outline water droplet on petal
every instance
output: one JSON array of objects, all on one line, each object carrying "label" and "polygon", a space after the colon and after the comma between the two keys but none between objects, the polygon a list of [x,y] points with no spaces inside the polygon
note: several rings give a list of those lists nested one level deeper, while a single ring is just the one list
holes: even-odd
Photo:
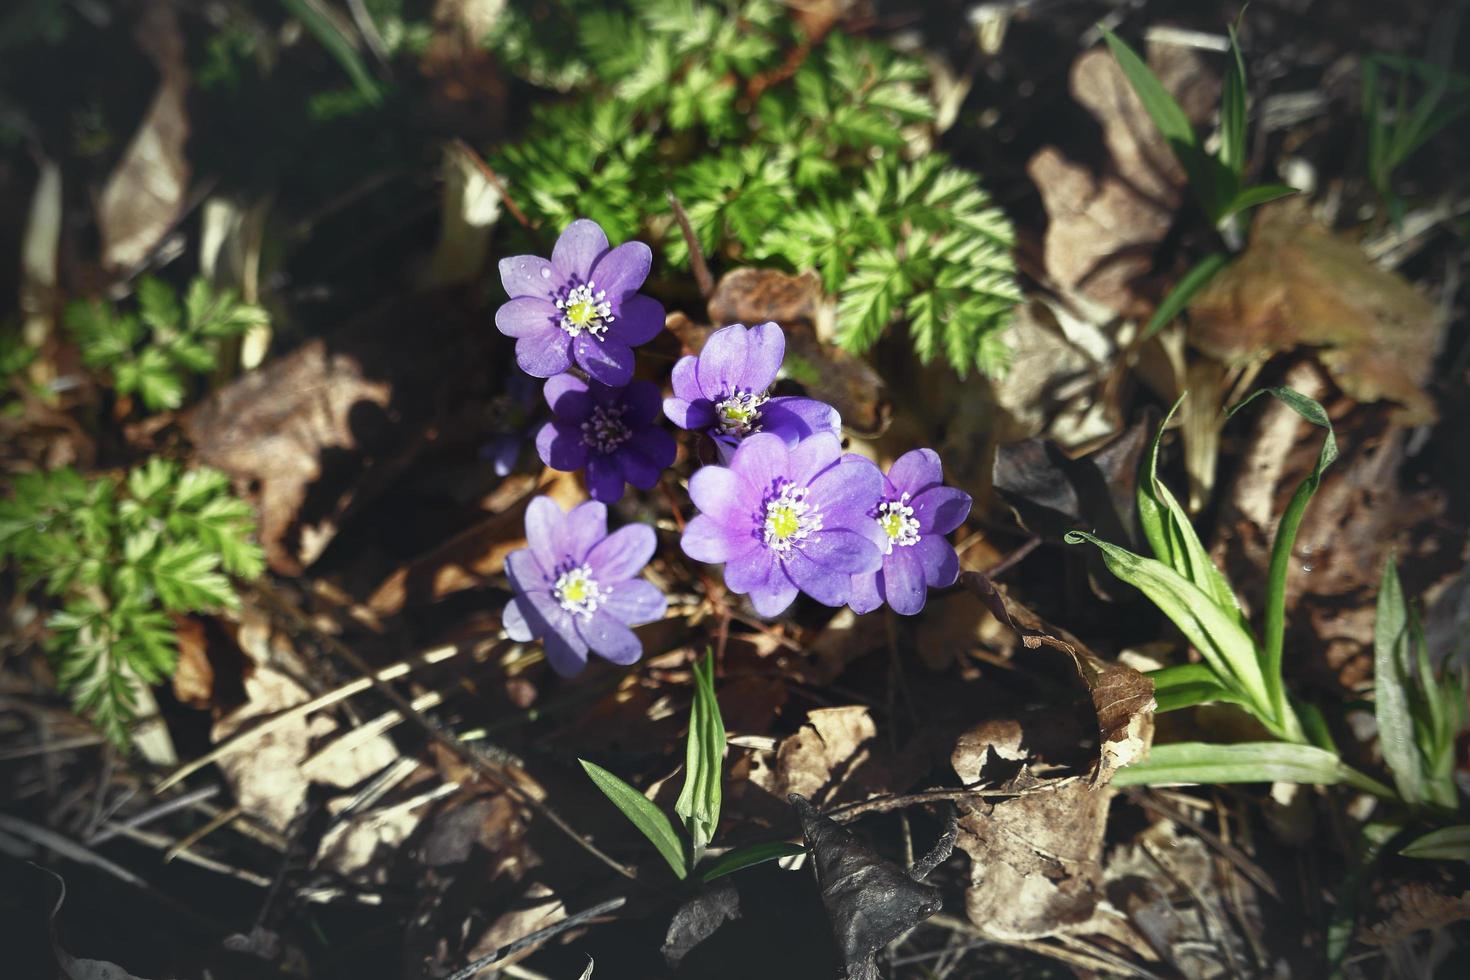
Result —
[{"label": "water droplet on petal", "polygon": [[545,266],[540,269],[540,274],[543,279],[549,279],[551,276],[551,270]]}]

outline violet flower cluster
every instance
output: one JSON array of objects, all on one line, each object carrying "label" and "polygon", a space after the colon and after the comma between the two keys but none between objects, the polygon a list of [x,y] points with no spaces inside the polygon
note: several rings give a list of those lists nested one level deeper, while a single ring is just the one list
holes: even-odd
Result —
[{"label": "violet flower cluster", "polygon": [[675,460],[676,444],[658,417],[711,439],[720,462],[698,468],[688,486],[698,512],[682,531],[681,548],[694,560],[723,564],[726,587],[749,598],[760,615],[777,616],[802,592],[819,602],[867,613],[886,603],[900,615],[920,612],[929,590],[954,584],[960,564],[946,537],[967,518],[971,497],[943,484],[940,458],[927,448],[900,456],[886,476],[867,458],[842,452],[840,415],[832,406],[810,398],[772,395],[785,353],[785,336],[778,324],[730,325],[712,333],[699,354],[684,357],[673,367],[671,396],[661,400],[653,382],[633,380],[634,348],[656,337],[665,322],[661,304],[639,292],[651,268],[651,251],[638,241],[612,247],[596,222],[574,221],[560,236],[549,259],[519,255],[499,263],[508,300],[495,314],[499,330],[516,339],[516,362],[527,375],[547,379],[542,390],[552,416],[534,436],[539,457],[554,470],[583,471],[591,500],[564,514],[547,496],[533,499],[526,515],[527,548],[510,554],[506,567],[515,595],[501,617],[508,635],[519,641],[542,640],[550,666],[564,675],[579,672],[591,652],[620,665],[636,662],[643,649],[631,627],[663,617],[666,601],[656,587],[638,577],[656,550],[653,529],[636,523],[607,534],[605,503],[621,499],[625,484],[648,491]]}]

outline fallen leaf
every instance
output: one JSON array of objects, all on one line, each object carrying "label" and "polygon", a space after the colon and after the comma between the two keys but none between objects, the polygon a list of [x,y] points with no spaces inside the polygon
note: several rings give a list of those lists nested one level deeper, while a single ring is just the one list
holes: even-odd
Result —
[{"label": "fallen leaf", "polygon": [[1359,930],[1358,939],[1371,946],[1388,946],[1399,942],[1420,931],[1440,928],[1470,919],[1470,890],[1451,895],[1420,882],[1410,882],[1393,889],[1381,897],[1378,902],[1379,919]]},{"label": "fallen leaf", "polygon": [[1241,364],[1279,352],[1311,347],[1338,386],[1360,404],[1386,400],[1397,406],[1391,417],[1398,425],[1415,426],[1436,420],[1434,401],[1425,389],[1444,324],[1439,312],[1403,278],[1372,263],[1355,242],[1331,233],[1312,219],[1304,201],[1284,200],[1257,210],[1248,247],[1231,265],[1217,275],[1189,306],[1189,338],[1200,350],[1228,364]]},{"label": "fallen leaf", "polygon": [[66,885],[61,876],[43,868],[42,871],[56,880],[59,892],[48,917],[48,925],[51,946],[56,964],[65,980],[142,980],[114,963],[101,960],[75,958],[60,945],[56,920],[66,897]]},{"label": "fallen leaf", "polygon": [[178,646],[178,659],[172,678],[173,695],[181,702],[195,708],[205,709],[210,706],[213,692],[214,670],[206,654],[206,630],[203,622],[193,617],[175,616],[175,623]]},{"label": "fallen leaf", "polygon": [[875,792],[893,789],[889,778],[894,768],[891,756],[873,742],[878,732],[867,706],[853,705],[843,707],[814,709],[808,712],[807,721],[794,735],[782,740],[774,753],[758,754],[749,780],[779,800],[798,793],[823,805],[863,799]]},{"label": "fallen leaf", "polygon": [[[1049,219],[1044,241],[1044,261],[1047,272],[1061,289],[1074,291],[1120,315],[1145,316],[1152,305],[1137,288],[1154,266],[1154,251],[1166,236],[1183,199],[1184,173],[1111,54],[1101,46],[1082,53],[1072,65],[1071,92],[1101,124],[1110,166],[1100,174],[1068,159],[1056,147],[1045,147],[1030,159],[1026,170],[1039,191]],[[1216,105],[1219,83],[1194,51],[1176,45],[1150,44],[1147,54],[1150,65],[1195,124],[1206,120]]]},{"label": "fallen leaf", "polygon": [[99,196],[97,219],[103,266],[113,269],[130,269],[139,266],[177,222],[186,205],[190,166],[184,152],[189,135],[186,102],[191,79],[185,59],[185,46],[173,5],[166,3],[145,3],[134,35],[141,50],[151,60],[160,77],[152,102],[114,170],[109,176]]},{"label": "fallen leaf", "polygon": [[816,811],[807,800],[795,793],[789,797],[799,816],[823,902],[845,970],[846,980],[879,980],[874,954],[942,908],[942,894],[937,887],[915,880],[908,872],[872,851],[851,831]]},{"label": "fallen leaf", "polygon": [[676,967],[691,950],[710,937],[724,924],[740,917],[739,894],[729,877],[719,879],[699,894],[683,902],[676,911],[670,922],[661,950],[665,960],[671,967]]},{"label": "fallen leaf", "polygon": [[1043,622],[1029,610],[1004,596],[996,586],[980,573],[968,571],[961,574],[959,583],[985,603],[994,616],[1017,634],[1026,648],[1033,650],[1044,646],[1061,651],[1069,657],[1087,690],[1095,712],[1100,751],[1089,775],[1092,786],[1106,784],[1117,769],[1145,758],[1151,743],[1155,702],[1152,680],[1125,664],[1103,661],[1070,635]]}]

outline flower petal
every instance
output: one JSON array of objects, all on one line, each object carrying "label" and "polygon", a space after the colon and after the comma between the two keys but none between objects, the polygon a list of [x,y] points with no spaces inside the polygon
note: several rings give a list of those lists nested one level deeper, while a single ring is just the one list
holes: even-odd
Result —
[{"label": "flower petal", "polygon": [[741,594],[786,587],[785,577],[778,568],[778,559],[770,548],[758,547],[727,562],[724,571],[725,586],[731,591]]},{"label": "flower petal", "polygon": [[695,516],[687,523],[681,536],[680,545],[685,554],[694,560],[714,564],[722,563],[744,554],[757,544],[745,529],[719,523],[708,515],[701,514]]},{"label": "flower petal", "polygon": [[617,530],[599,542],[588,552],[586,560],[592,571],[592,576],[602,586],[633,578],[647,565],[657,548],[657,537],[653,528],[645,524],[629,524]]},{"label": "flower petal", "polygon": [[554,420],[543,424],[536,436],[536,446],[538,455],[544,464],[558,471],[575,472],[584,468],[588,462],[588,450],[578,424]]},{"label": "flower petal", "polygon": [[518,642],[529,642],[535,638],[533,633],[519,606],[517,599],[512,599],[507,604],[502,612],[501,618],[502,626],[509,638]]},{"label": "flower petal", "polygon": [[548,663],[557,674],[566,677],[575,676],[585,668],[588,653],[585,641],[575,633],[575,627],[568,623],[566,633],[552,632],[543,637],[543,646]]},{"label": "flower petal", "polygon": [[799,591],[798,587],[787,575],[779,562],[774,564],[775,576],[771,582],[751,591],[749,597],[753,606],[759,615],[769,618],[778,615],[786,610],[795,599]]},{"label": "flower petal", "polygon": [[784,396],[771,399],[760,408],[760,422],[762,431],[780,435],[789,446],[793,446],[802,439],[814,434],[825,432],[840,436],[841,428],[840,416],[835,408],[823,402],[808,398],[792,396]]},{"label": "flower petal", "polygon": [[885,557],[883,564],[883,585],[885,598],[891,608],[901,615],[914,615],[924,607],[927,590],[923,565],[915,547],[895,547],[893,553]]},{"label": "flower petal", "polygon": [[823,567],[829,567],[849,575],[877,571],[883,564],[882,551],[868,537],[858,531],[839,528],[825,528],[800,544],[796,550]]},{"label": "flower petal", "polygon": [[745,383],[747,359],[749,355],[749,332],[743,325],[734,324],[715,331],[707,340],[698,357],[696,373],[701,391],[710,400],[717,401]]},{"label": "flower petal", "polygon": [[628,665],[636,662],[642,655],[642,643],[628,627],[600,608],[587,617],[579,617],[575,620],[577,630],[582,639],[595,653],[615,664]]},{"label": "flower petal", "polygon": [[625,386],[631,380],[634,366],[634,354],[627,344],[610,334],[600,341],[585,332],[572,340],[571,346],[574,359],[593,379],[611,387],[618,388]]},{"label": "flower petal", "polygon": [[922,533],[943,535],[955,530],[967,517],[972,503],[970,495],[957,489],[940,485],[932,487],[915,496],[910,502]]},{"label": "flower petal", "polygon": [[759,504],[759,495],[739,473],[727,467],[707,465],[696,470],[689,480],[688,490],[690,498],[701,513],[708,515],[722,524],[738,525],[750,523],[753,519],[750,515]]},{"label": "flower petal", "polygon": [[566,371],[570,366],[571,338],[559,328],[552,327],[542,331],[522,336],[516,342],[516,360],[521,369],[534,377],[548,378]]},{"label": "flower petal", "polygon": [[633,294],[622,300],[621,305],[614,304],[614,319],[609,332],[610,336],[615,336],[631,346],[641,345],[653,339],[665,327],[666,315],[664,308],[657,300],[642,294]]},{"label": "flower petal", "polygon": [[536,591],[546,591],[551,585],[555,564],[543,566],[530,549],[518,549],[506,556],[505,569],[514,591],[519,594],[529,594]]},{"label": "flower petal", "polygon": [[499,477],[507,476],[514,468],[519,457],[521,448],[525,440],[520,433],[495,437],[480,450],[481,458],[491,461],[494,473]]},{"label": "flower petal", "polygon": [[780,480],[790,479],[790,455],[784,443],[778,435],[759,433],[744,439],[735,450],[730,462],[730,468],[745,479],[758,497],[768,494]]},{"label": "flower petal", "polygon": [[551,575],[559,561],[559,546],[563,536],[563,527],[566,515],[550,497],[539,495],[528,504],[525,519],[525,528],[529,550],[545,575]]},{"label": "flower petal", "polygon": [[591,548],[606,536],[607,508],[602,502],[588,501],[578,505],[565,515],[558,545],[558,553],[566,558],[579,564],[584,563]]},{"label": "flower petal", "polygon": [[[646,453],[638,448],[630,441],[615,457],[618,468],[627,483],[641,490],[649,490],[657,484],[664,468],[667,464],[659,465]],[[662,430],[648,429],[635,436],[634,441],[646,437],[649,442],[655,441],[654,436],[668,440],[669,458],[672,462],[674,448],[672,438]],[[662,443],[657,445],[662,455]]]},{"label": "flower petal", "polygon": [[577,423],[585,421],[591,413],[593,402],[588,384],[570,373],[553,376],[547,380],[543,388],[544,397],[553,414],[563,421]]},{"label": "flower petal", "polygon": [[677,444],[672,435],[661,427],[649,426],[634,433],[624,449],[642,455],[659,472],[673,464],[677,456]]},{"label": "flower petal", "polygon": [[697,357],[693,355],[685,355],[675,363],[671,376],[671,387],[674,397],[693,403],[705,397],[697,379]]},{"label": "flower petal", "polygon": [[574,649],[580,648],[581,659],[585,660],[585,648],[575,633],[570,614],[562,608],[549,590],[537,590],[517,597],[518,610],[526,621],[527,627],[533,636],[543,639],[550,658],[550,647],[557,641],[571,644]]},{"label": "flower petal", "polygon": [[[789,477],[800,486],[810,485],[816,476],[841,458],[842,451],[839,439],[831,433],[818,433],[803,440],[790,451]],[[841,465],[850,468],[842,471],[849,475],[844,479],[851,479],[858,471],[856,463],[846,462]],[[868,466],[876,472],[876,467]]]},{"label": "flower petal", "polygon": [[880,588],[881,573],[865,573],[852,576],[848,605],[854,613],[864,614],[879,608],[883,603]]},{"label": "flower petal", "polygon": [[555,275],[551,261],[531,254],[503,258],[499,263],[499,271],[504,289],[510,298],[535,297],[552,300],[562,284]]},{"label": "flower petal", "polygon": [[499,331],[506,336],[518,338],[552,328],[559,329],[561,313],[550,301],[541,298],[523,297],[510,300],[499,307],[495,314],[495,323]]},{"label": "flower petal", "polygon": [[555,271],[565,278],[584,282],[591,278],[591,270],[599,258],[608,250],[609,244],[605,233],[597,223],[588,219],[580,219],[573,222],[562,232],[554,246],[551,261]]},{"label": "flower petal", "polygon": [[701,396],[699,400],[691,402],[679,397],[664,398],[663,405],[664,415],[679,428],[698,431],[713,425],[716,421],[712,404]]},{"label": "flower petal", "polygon": [[942,464],[939,455],[931,449],[922,448],[909,451],[901,456],[892,464],[887,475],[887,479],[897,493],[906,492],[916,496],[923,490],[943,482]]},{"label": "flower petal", "polygon": [[609,594],[604,597],[602,606],[608,613],[627,625],[635,626],[661,619],[667,610],[667,597],[651,583],[642,579],[632,579],[614,583],[609,589]]},{"label": "flower petal", "polygon": [[[784,562],[786,575],[804,592],[819,602],[829,606],[839,606],[847,603],[851,590],[851,574],[833,566],[815,561],[800,549],[793,549]],[[829,536],[824,532],[823,537]]]},{"label": "flower petal", "polygon": [[954,584],[959,573],[959,562],[955,549],[941,535],[924,536],[911,550],[917,550],[923,569],[926,583],[931,588],[943,588]]},{"label": "flower petal", "polygon": [[652,261],[652,252],[647,244],[637,241],[630,241],[614,247],[598,258],[591,270],[591,279],[595,281],[597,289],[605,291],[608,299],[615,307],[628,296],[637,292],[647,279]]},{"label": "flower petal", "polygon": [[625,480],[614,455],[595,454],[588,457],[585,473],[585,479],[590,496],[595,500],[607,503],[615,503],[623,497]]},{"label": "flower petal", "polygon": [[763,392],[773,384],[784,358],[785,336],[781,328],[775,322],[767,322],[748,329],[747,350],[744,379],[741,386],[750,390]]},{"label": "flower petal", "polygon": [[624,421],[635,428],[639,425],[653,422],[659,417],[662,401],[658,386],[651,382],[643,380],[635,380],[622,390],[621,397],[626,408]]},{"label": "flower petal", "polygon": [[[821,508],[828,526],[835,526],[866,529],[865,525],[874,523],[870,516],[878,504],[883,488],[882,476],[873,462],[860,458],[846,458],[822,471],[809,483],[811,499]],[[799,449],[818,437],[813,437],[804,441]]]}]

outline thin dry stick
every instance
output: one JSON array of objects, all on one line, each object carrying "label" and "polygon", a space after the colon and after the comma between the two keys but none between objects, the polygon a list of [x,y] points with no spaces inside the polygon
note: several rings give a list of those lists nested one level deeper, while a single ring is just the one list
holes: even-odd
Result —
[{"label": "thin dry stick", "polygon": [[89,747],[101,744],[105,741],[100,735],[83,735],[49,742],[42,742],[17,748],[0,751],[0,761],[7,761],[34,756],[60,752]]},{"label": "thin dry stick", "polygon": [[903,795],[878,797],[864,801],[846,804],[824,811],[825,815],[839,822],[846,822],[871,812],[885,812],[935,802],[955,802],[976,799],[1010,798],[1056,789],[1055,785],[1050,784],[1042,788],[1009,791],[976,789],[937,789]]},{"label": "thin dry stick", "polygon": [[713,280],[699,243],[693,231],[686,212],[676,195],[671,191],[666,195],[689,251],[691,266],[702,297],[708,299],[714,291]]},{"label": "thin dry stick", "polygon": [[[931,916],[922,924],[949,930],[997,944],[1021,949],[1063,962],[1075,967],[1107,973],[1119,973],[1118,967],[1104,959],[1080,952],[1038,941],[1024,940],[995,939],[986,935],[971,923],[943,914]],[[1152,977],[1153,975],[1137,971],[1137,975]]]},{"label": "thin dry stick", "polygon": [[377,678],[367,663],[337,638],[318,629],[307,616],[285,597],[268,585],[257,583],[256,590],[258,595],[302,630],[313,634],[320,643],[371,681],[375,687],[429,737],[453,753],[488,781],[496,785],[544,818],[595,858],[626,878],[636,880],[636,872],[612,858],[572,827],[550,806],[532,796],[505,776],[480,753],[416,711],[408,700],[388,683]]},{"label": "thin dry stick", "polygon": [[234,806],[222,811],[199,828],[189,834],[166,851],[163,859],[164,863],[169,863],[182,854],[208,835],[238,819],[243,813],[241,806]]},{"label": "thin dry stick", "polygon": [[155,794],[160,793],[203,768],[225,756],[242,750],[271,732],[306,715],[338,703],[372,688],[376,681],[386,682],[404,676],[415,669],[445,661],[460,653],[460,648],[456,645],[432,649],[352,681],[317,697],[293,706],[256,724],[216,747],[205,755],[181,767],[161,781],[154,789]]},{"label": "thin dry stick", "polygon": [[626,899],[620,896],[608,900],[532,933],[501,948],[490,954],[475,961],[450,976],[449,980],[466,980],[502,959],[590,920],[615,910],[625,904]]},{"label": "thin dry stick", "polygon": [[108,820],[103,827],[87,839],[87,844],[92,847],[105,842],[118,834],[123,827],[137,828],[180,810],[209,799],[219,792],[219,785],[200,787],[135,814],[124,820]]},{"label": "thin dry stick", "polygon": [[1239,849],[1227,843],[1214,833],[1192,821],[1178,809],[1136,788],[1129,787],[1123,790],[1130,800],[1189,829],[1232,861],[1241,872],[1266,893],[1279,902],[1280,894],[1268,875]]},{"label": "thin dry stick", "polygon": [[451,141],[452,145],[466,156],[481,172],[488,182],[493,186],[512,215],[523,228],[532,229],[532,224],[511,198],[498,176],[493,170],[463,139],[457,138]]},{"label": "thin dry stick", "polygon": [[1243,976],[1240,966],[1230,942],[1230,935],[1223,922],[1195,884],[1187,878],[1168,856],[1149,840],[1142,840],[1142,846],[1144,851],[1169,877],[1186,890],[1200,910],[1206,934],[1214,939],[1224,953],[1229,974],[1237,979]]}]

